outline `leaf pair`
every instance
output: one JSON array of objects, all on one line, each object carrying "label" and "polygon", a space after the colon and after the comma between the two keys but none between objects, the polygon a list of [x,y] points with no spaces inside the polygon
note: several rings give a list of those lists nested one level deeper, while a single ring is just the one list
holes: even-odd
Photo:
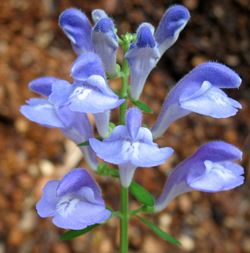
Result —
[{"label": "leaf pair", "polygon": [[[165,232],[154,224],[142,217],[138,216],[135,216],[139,219],[146,225],[157,235],[164,240],[172,244],[180,246],[181,244],[177,239]],[[101,224],[96,224],[89,226],[82,230],[72,230],[68,231],[61,236],[60,239],[63,240],[70,240],[82,235],[83,235],[91,231],[95,228],[99,226]]]}]

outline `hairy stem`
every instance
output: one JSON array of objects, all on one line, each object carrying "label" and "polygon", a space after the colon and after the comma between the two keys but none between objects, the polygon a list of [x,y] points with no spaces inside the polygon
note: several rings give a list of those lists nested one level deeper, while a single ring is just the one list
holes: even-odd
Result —
[{"label": "hairy stem", "polygon": [[[129,192],[128,188],[121,186],[121,201],[120,214],[121,212],[120,221],[120,253],[127,253],[128,251],[128,233],[129,211]],[[126,112],[128,104],[128,88],[129,68],[128,63],[126,59],[124,59],[122,65],[122,85],[120,93],[120,97],[125,99],[126,100],[120,107],[120,115],[119,113],[120,124],[124,125],[126,121]],[[122,47],[124,52],[125,53],[128,49],[130,42],[124,39]]]},{"label": "hairy stem", "polygon": [[127,100],[128,96],[128,82],[129,70],[128,63],[126,59],[124,59],[122,66],[122,86],[120,94],[120,97],[126,99],[126,100],[120,107],[120,124],[123,124],[124,126],[125,122],[126,113],[128,102]]},{"label": "hairy stem", "polygon": [[129,206],[128,197],[128,188],[122,186],[121,189],[121,209],[120,228],[120,252],[123,253],[127,253],[128,251],[128,227],[129,215],[129,211],[128,204]]}]

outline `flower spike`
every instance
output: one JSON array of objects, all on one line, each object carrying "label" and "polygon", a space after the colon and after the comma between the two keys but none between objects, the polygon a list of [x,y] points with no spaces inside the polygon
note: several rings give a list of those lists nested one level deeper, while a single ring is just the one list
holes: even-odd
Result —
[{"label": "flower spike", "polygon": [[169,93],[164,102],[162,108],[155,125],[153,126],[152,131],[154,138],[160,137],[166,130],[171,123],[180,118],[187,115],[192,112],[195,112],[204,115],[216,118],[226,118],[235,115],[241,107],[240,103],[228,97],[220,88],[238,88],[241,83],[241,78],[232,70],[228,67],[222,64],[213,62],[208,62],[199,65],[179,81],[172,89]]},{"label": "flower spike", "polygon": [[164,53],[164,52],[174,44],[178,38],[181,31],[183,30],[190,18],[190,14],[187,8],[181,5],[174,5],[167,9],[162,18],[157,29],[156,28],[155,38],[159,45],[159,50],[161,57]]},{"label": "flower spike", "polygon": [[76,168],[72,170],[64,176],[62,180],[54,180],[50,181],[45,185],[42,196],[36,205],[37,212],[42,218],[49,217],[53,217],[52,221],[56,226],[61,228],[77,230],[86,228],[88,226],[106,221],[111,216],[111,212],[105,208],[105,204],[102,198],[100,188],[94,180],[85,169]]},{"label": "flower spike", "polygon": [[168,205],[171,200],[183,193],[195,190],[206,192],[217,192],[229,190],[239,186],[244,183],[244,175],[243,177],[244,170],[241,166],[233,162],[235,160],[242,159],[242,153],[239,149],[228,143],[220,141],[212,141],[202,146],[191,156],[179,164],[173,171],[168,178],[166,182],[163,190],[155,205],[155,211],[161,211]]},{"label": "flower spike", "polygon": [[131,75],[130,81],[131,85],[131,95],[133,99],[138,100],[141,94],[147,78],[152,69],[155,67],[160,56],[156,41],[153,35],[154,29],[152,25],[148,23],[143,23],[138,27],[137,32],[137,39],[135,43],[131,45],[130,49],[128,51],[125,56],[128,61],[130,69]]},{"label": "flower spike", "polygon": [[128,187],[132,180],[134,174],[137,167],[150,167],[159,165],[163,163],[172,155],[173,151],[171,148],[159,148],[157,144],[153,142],[152,137],[150,130],[141,126],[141,120],[142,116],[140,111],[136,108],[132,108],[127,111],[127,118],[125,126],[121,125],[115,127],[110,137],[106,139],[102,142],[98,140],[93,138],[89,139],[90,145],[97,155],[99,157],[107,162],[119,165],[119,168],[121,183],[124,187]]},{"label": "flower spike", "polygon": [[[43,97],[30,99],[20,110],[23,115],[32,121],[50,128],[59,128],[63,134],[77,144],[89,166],[100,175],[118,177],[121,183],[121,209],[112,211],[106,208],[99,186],[85,169],[77,168],[70,171],[60,180],[49,181],[45,186],[41,197],[36,206],[37,213],[42,217],[51,217],[53,222],[57,227],[74,230],[65,233],[60,239],[70,239],[90,231],[98,225],[115,216],[121,219],[120,226],[121,249],[127,252],[128,248],[127,231],[129,217],[136,216],[159,236],[170,243],[178,245],[179,241],[167,234],[152,223],[136,215],[142,212],[160,212],[175,198],[184,193],[196,190],[204,192],[217,192],[229,190],[242,185],[244,181],[244,169],[235,161],[242,158],[242,152],[234,146],[222,141],[212,141],[200,147],[196,152],[176,166],[171,172],[165,183],[161,194],[156,200],[146,189],[132,181],[137,168],[144,167],[148,168],[161,165],[173,154],[174,150],[169,147],[160,148],[153,138],[159,138],[174,121],[193,112],[215,118],[225,118],[235,115],[242,106],[227,95],[222,89],[239,88],[242,79],[232,70],[223,64],[212,62],[203,63],[193,69],[176,84],[166,97],[157,120],[151,129],[142,126],[142,112],[153,112],[150,108],[139,99],[149,75],[165,51],[173,45],[190,19],[190,14],[187,8],[181,5],[174,5],[166,10],[156,30],[150,23],[141,23],[135,33],[127,33],[118,37],[114,21],[101,9],[92,10],[93,27],[85,14],[78,9],[72,8],[63,11],[59,18],[59,24],[65,34],[70,40],[77,57],[71,68],[72,83],[50,76],[38,78],[29,83],[29,89]],[[129,191],[142,205],[139,209],[129,210]],[[110,122],[111,110],[119,107],[119,122]],[[121,81],[121,86],[118,93],[112,90],[108,84],[111,79],[117,79],[112,81],[112,86],[118,84],[116,81]],[[96,138],[88,116],[93,116],[98,134]],[[108,163],[115,164],[119,170],[108,169]],[[117,65],[117,54],[119,46],[122,51]],[[99,165],[99,158],[106,162]],[[131,103],[138,107],[129,108]]]}]

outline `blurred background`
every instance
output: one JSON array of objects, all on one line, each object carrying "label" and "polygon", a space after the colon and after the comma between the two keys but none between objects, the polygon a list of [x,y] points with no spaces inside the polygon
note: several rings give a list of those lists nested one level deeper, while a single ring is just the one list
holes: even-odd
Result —
[{"label": "blurred background", "polygon": [[[174,46],[167,51],[149,78],[141,100],[148,103],[154,111],[154,114],[144,116],[146,124],[152,125],[168,90],[185,74],[198,64],[208,60],[213,60],[224,63],[236,70],[244,80],[240,89],[228,92],[234,99],[239,99],[244,107],[236,117],[218,120],[193,114],[174,123],[165,136],[158,141],[159,145],[173,147],[176,151],[172,158],[158,168],[137,170],[136,179],[156,196],[160,193],[169,169],[194,152],[198,146],[209,140],[224,140],[234,144],[244,151],[244,158],[242,163],[246,170],[246,181],[245,185],[229,192],[210,194],[195,192],[183,195],[171,203],[168,208],[157,215],[147,217],[182,242],[182,247],[174,247],[158,238],[142,224],[136,220],[131,220],[129,231],[130,243],[130,252],[147,253],[177,253],[181,252],[208,253],[250,253],[250,216],[249,161],[250,139],[249,135],[250,113],[250,0],[212,0],[208,1],[194,0],[173,1],[161,0],[43,0],[39,1],[25,0],[0,0],[0,217],[0,253],[72,253],[118,253],[119,243],[118,221],[114,218],[94,232],[69,242],[60,242],[58,236],[64,232],[53,226],[49,219],[42,219],[37,216],[34,206],[41,194],[41,189],[49,179],[59,178],[71,168],[85,165],[77,148],[56,129],[46,129],[28,121],[19,112],[19,108],[28,98],[33,96],[26,85],[33,79],[45,75],[49,75],[70,80],[69,73],[70,67],[76,56],[72,50],[69,42],[59,28],[57,22],[59,14],[66,8],[72,6],[80,8],[89,16],[93,8],[103,8],[114,18],[120,34],[128,31],[133,32],[141,22],[147,21],[156,26],[167,7],[175,3],[183,3],[191,11],[191,20]],[[119,207],[119,184],[113,179],[96,177],[103,189],[104,196],[108,203],[116,209]],[[136,208],[136,202],[131,198],[131,208]]]}]

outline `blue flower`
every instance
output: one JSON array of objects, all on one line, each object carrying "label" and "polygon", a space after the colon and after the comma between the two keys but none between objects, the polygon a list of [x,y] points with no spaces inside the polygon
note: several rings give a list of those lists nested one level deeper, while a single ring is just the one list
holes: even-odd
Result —
[{"label": "blue flower", "polygon": [[233,162],[235,160],[242,159],[242,153],[239,149],[228,143],[220,141],[212,141],[202,146],[191,156],[182,162],[173,170],[165,184],[164,188],[160,196],[157,200],[155,206],[155,211],[160,211],[166,207],[171,200],[183,193],[195,190],[206,192],[217,192],[229,190],[243,184],[244,180],[244,175],[243,177],[244,170],[241,166]]},{"label": "blue flower", "polygon": [[42,196],[36,205],[37,211],[40,217],[44,218],[49,217],[53,217],[52,222],[58,227],[68,229],[79,230],[91,225],[104,222],[111,216],[111,212],[105,208],[105,204],[102,198],[100,188],[86,170],[78,168],[72,170],[64,176],[62,180],[54,180],[50,181],[45,185]]},{"label": "blue flower", "polygon": [[86,53],[78,57],[73,65],[71,70],[71,74],[74,80],[74,89],[69,98],[69,105],[71,110],[80,112],[93,113],[95,118],[96,126],[99,134],[103,137],[107,137],[109,129],[110,110],[116,108],[126,100],[120,99],[109,87],[106,81],[106,77],[102,67],[102,64],[100,59],[96,54],[92,53]]},{"label": "blue flower", "polygon": [[113,20],[107,16],[107,14],[102,10],[97,9],[92,12],[92,16],[95,23],[93,29],[85,14],[79,10],[74,8],[70,8],[65,10],[59,17],[59,24],[68,38],[69,38],[75,51],[78,55],[82,54],[86,52],[93,52],[97,53],[100,57],[104,65],[105,71],[110,75],[116,75],[116,57],[118,46],[118,40],[115,31]]},{"label": "blue flower", "polygon": [[95,25],[92,32],[92,39],[94,47],[95,52],[99,55],[102,60],[103,61],[106,73],[107,73],[112,76],[116,74],[116,57],[118,46],[119,48],[117,36],[115,32],[115,27],[112,19],[108,17],[104,11],[102,10],[97,9],[92,12],[92,16],[95,21]]},{"label": "blue flower", "polygon": [[[72,67],[71,71],[71,75],[73,78],[76,86],[82,87],[82,83],[86,83],[90,80],[92,80],[92,83],[96,82],[97,84],[96,88],[97,94],[96,92],[91,95],[96,94],[95,98],[91,96],[85,99],[90,103],[90,106],[99,106],[96,109],[96,113],[92,111],[87,111],[94,113],[95,121],[98,132],[102,137],[107,137],[109,132],[110,110],[111,109],[118,106],[125,101],[123,99],[119,100],[119,97],[113,93],[113,92],[109,87],[106,82],[106,77],[101,60],[100,59],[97,54],[89,52],[82,55],[77,58]],[[105,96],[101,96],[106,94],[106,99],[104,103]],[[95,105],[93,101],[98,101]],[[107,110],[105,108],[105,106],[109,106]],[[74,109],[72,105],[72,111]],[[81,111],[83,107],[81,107],[80,109]]]},{"label": "blue flower", "polygon": [[172,89],[169,93],[164,102],[156,123],[152,129],[152,133],[155,138],[160,137],[166,130],[171,123],[180,118],[187,115],[192,112],[195,112],[204,115],[216,118],[226,118],[235,115],[241,107],[240,103],[228,97],[220,88],[238,88],[241,83],[241,78],[232,70],[223,64],[212,62],[208,62],[199,65],[179,81]]},{"label": "blue flower", "polygon": [[110,137],[106,139],[102,142],[98,140],[93,138],[89,139],[90,144],[92,148],[100,158],[107,162],[119,165],[119,169],[121,182],[124,187],[128,187],[130,184],[134,174],[136,167],[150,167],[159,165],[163,163],[172,155],[173,151],[171,148],[159,148],[157,144],[153,142],[151,133],[149,129],[141,127],[141,123],[142,117],[141,113],[137,108],[132,108],[127,111],[126,126],[120,125],[115,127]]},{"label": "blue flower", "polygon": [[148,76],[152,70],[156,65],[160,58],[167,49],[174,44],[178,37],[180,33],[183,29],[187,23],[190,17],[189,11],[185,7],[181,5],[174,5],[168,9],[163,16],[157,29],[154,36],[154,28],[151,24],[147,23],[143,23],[138,27],[137,32],[137,37],[136,42],[131,45],[128,51],[125,56],[128,61],[130,68],[131,76],[130,80],[131,86],[131,97],[136,100],[138,100],[140,96]]},{"label": "blue flower", "polygon": [[[74,112],[70,110],[65,106],[58,104],[53,103],[53,100],[45,98],[34,98],[27,101],[27,105],[21,106],[20,111],[25,117],[32,121],[47,127],[52,128],[58,128],[69,138],[77,144],[83,143],[93,136],[93,129],[86,114],[84,113]],[[31,90],[45,96],[52,96],[53,91],[55,92],[57,87],[64,87],[68,88],[69,84],[65,81],[51,77],[45,77],[43,78],[39,78],[32,81],[29,86]],[[80,147],[88,164],[95,170],[97,169],[98,163],[95,155],[90,147]],[[60,94],[57,95],[60,97]]]},{"label": "blue flower", "polygon": [[34,92],[43,96],[49,96],[51,94],[52,90],[52,85],[55,81],[59,80],[59,79],[49,76],[45,76],[47,77],[43,77],[35,79],[29,83],[29,89]]},{"label": "blue flower", "polygon": [[190,18],[190,14],[188,10],[185,6],[179,5],[174,5],[170,7],[169,7],[164,14],[155,33],[155,38],[158,44],[160,55],[163,55],[165,51],[169,48],[175,43],[178,38],[181,31],[183,30]]},{"label": "blue flower", "polygon": [[[105,80],[102,76],[96,75],[92,75],[86,80],[80,83],[74,84],[70,93],[67,98],[69,105],[70,110],[79,112],[90,113],[101,113],[113,109],[117,107],[125,101],[124,99],[119,99],[119,97],[110,89]],[[54,102],[61,99],[58,96]]]},{"label": "blue flower", "polygon": [[77,57],[77,58],[73,64],[71,70],[71,75],[73,78],[75,82],[81,82],[87,80],[90,76],[95,75],[97,75],[102,76],[106,81],[106,76],[104,70],[103,64],[100,58],[97,54],[90,52],[88,52],[84,54]]},{"label": "blue flower", "polygon": [[48,97],[48,99],[32,99],[28,101],[28,105],[22,107],[21,112],[31,120],[43,125],[50,127],[67,128],[67,129],[73,125],[80,125],[78,122],[79,114],[93,113],[96,120],[96,125],[99,132],[102,137],[107,136],[109,129],[108,129],[110,114],[110,110],[117,107],[124,102],[124,99],[120,99],[109,87],[106,82],[105,75],[100,58],[95,53],[86,53],[78,57],[72,67],[71,74],[74,80],[73,86],[65,80],[61,80],[50,77],[40,78],[30,83],[30,88],[34,91]]},{"label": "blue flower", "polygon": [[108,86],[105,81],[102,77],[97,75],[92,75],[94,76],[89,77],[86,81],[80,84],[75,85],[74,89],[68,98],[68,101],[70,110],[77,112],[93,113],[95,118],[95,122],[99,133],[102,137],[107,137],[108,133],[108,126],[110,115],[110,110],[115,108],[119,106],[126,100],[120,99]]},{"label": "blue flower", "polygon": [[92,28],[91,24],[89,20],[85,14],[79,10],[75,8],[69,8],[62,12],[59,18],[59,24],[62,29],[71,42],[72,45],[74,49],[77,54],[81,54],[93,50],[93,45],[91,39]]},{"label": "blue flower", "polygon": [[136,42],[132,44],[125,56],[128,61],[131,75],[130,79],[131,89],[131,97],[136,100],[138,100],[141,94],[147,78],[152,69],[155,67],[157,62],[160,57],[159,51],[157,47],[157,44],[153,35],[154,29],[151,24],[146,23],[142,23],[139,27],[137,31],[137,38]]}]

